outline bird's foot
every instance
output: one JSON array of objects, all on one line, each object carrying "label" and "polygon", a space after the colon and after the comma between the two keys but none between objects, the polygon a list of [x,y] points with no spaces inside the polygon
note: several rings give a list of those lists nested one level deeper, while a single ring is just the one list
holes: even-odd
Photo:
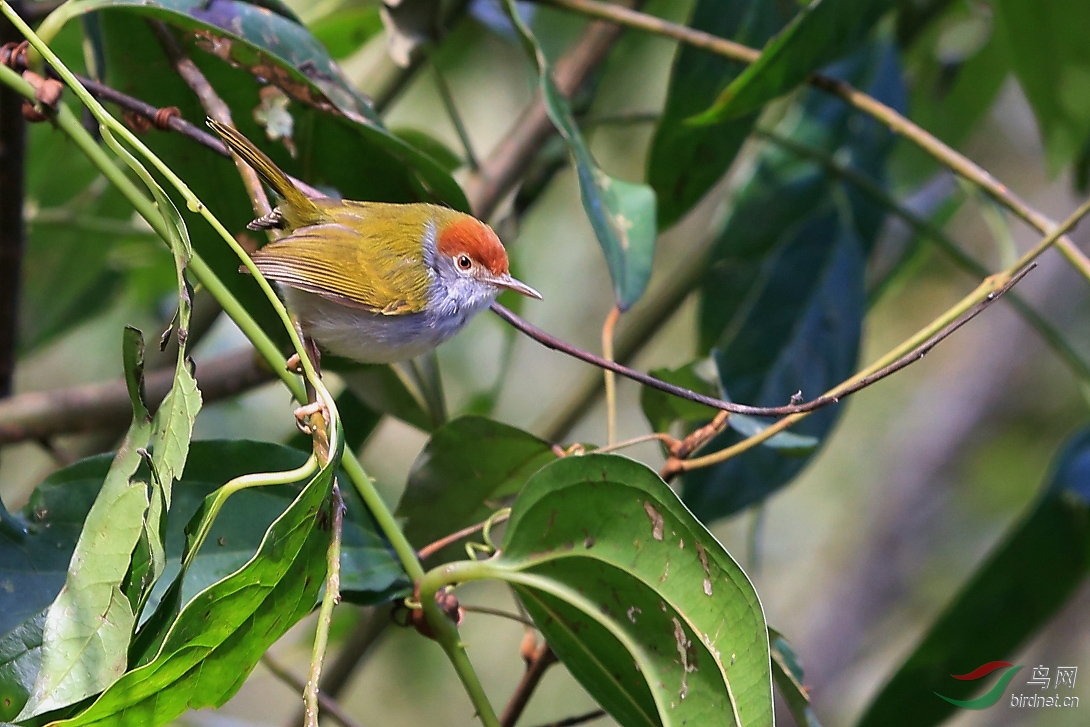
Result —
[{"label": "bird's foot", "polygon": [[302,375],[304,372],[299,354],[295,353],[290,356],[286,361],[285,368],[290,372]]},{"label": "bird's foot", "polygon": [[294,412],[298,428],[306,435],[312,435],[315,431],[310,422],[310,418],[316,415],[320,415],[321,419],[322,427],[330,421],[330,413],[324,403],[320,401],[315,401],[296,408]]}]

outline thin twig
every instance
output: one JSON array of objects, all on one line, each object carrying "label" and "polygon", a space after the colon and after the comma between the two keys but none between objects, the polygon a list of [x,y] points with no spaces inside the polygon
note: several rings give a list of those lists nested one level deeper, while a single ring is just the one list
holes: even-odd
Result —
[{"label": "thin twig", "polygon": [[501,514],[489,519],[462,529],[444,537],[439,539],[420,549],[418,556],[421,561],[425,560],[438,552],[448,546],[482,530],[489,525],[494,525],[503,522],[509,518],[509,514]]},{"label": "thin twig", "polygon": [[461,604],[462,609],[467,612],[484,614],[503,618],[514,621],[531,628],[536,628],[536,625],[530,619],[517,614],[499,609],[484,606],[480,606]]},{"label": "thin twig", "polygon": [[308,679],[303,690],[303,697],[305,708],[305,727],[318,727],[319,687],[322,669],[334,610],[341,600],[340,587],[340,566],[343,519],[345,508],[338,484],[335,479],[329,501],[331,534],[330,542],[327,552],[327,572],[323,597],[319,610]]},{"label": "thin twig", "polygon": [[530,699],[534,691],[550,666],[557,662],[557,657],[547,643],[543,643],[535,651],[530,659],[525,672],[503,712],[500,719],[501,727],[514,727]]},{"label": "thin twig", "polygon": [[[132,416],[131,405],[123,379],[109,382],[78,386],[54,391],[24,393],[0,401],[0,444],[29,440],[37,440],[62,434],[85,432],[124,426]],[[197,367],[196,376],[205,404],[231,397],[274,379],[273,372],[256,361],[253,350],[247,348],[200,363]],[[154,410],[172,385],[174,369],[162,369],[146,375],[147,400]]]},{"label": "thin twig", "polygon": [[654,432],[649,434],[640,436],[621,442],[596,449],[593,451],[597,454],[613,452],[648,442],[653,441],[660,441],[669,448],[675,446],[679,441],[668,434],[658,432]]},{"label": "thin twig", "polygon": [[590,712],[537,726],[538,727],[573,727],[608,716],[607,712],[601,709],[597,709]]},{"label": "thin twig", "polygon": [[[919,235],[932,243],[958,266],[977,277],[986,277],[990,272],[985,266],[966,253],[936,225],[901,204],[881,186],[865,175],[838,161],[831,155],[770,131],[758,129],[754,132],[797,156],[816,162],[822,166],[830,173],[839,176],[905,222]],[[1015,291],[1011,291],[1005,299],[1084,383],[1090,384],[1090,367],[1065,339],[1058,329],[1046,320],[1023,298]]]},{"label": "thin twig", "polygon": [[[230,108],[217,93],[197,66],[184,52],[178,43],[169,27],[161,21],[148,19],[147,23],[179,75],[194,93],[202,107],[208,116],[229,127],[234,127]],[[272,210],[261,182],[255,170],[235,154],[231,154],[251,202],[256,217],[262,217],[270,214]]]},{"label": "thin twig", "polygon": [[[814,73],[806,80],[809,85],[837,97],[881,122],[892,131],[905,137],[930,154],[939,162],[982,189],[1021,219],[1043,234],[1050,234],[1057,224],[1033,208],[982,168],[894,110],[844,81]],[[675,39],[698,48],[744,63],[751,63],[760,57],[760,51],[738,43],[612,3],[595,0],[534,0],[537,2]],[[1055,243],[1062,254],[1086,279],[1090,281],[1090,260],[1065,235]]]},{"label": "thin twig", "polygon": [[[392,623],[388,607],[372,607],[363,611],[354,629],[345,639],[332,663],[323,672],[319,685],[319,704],[322,709],[332,714],[323,699],[336,700],[359,668],[365,663],[368,656],[373,653],[372,648]],[[305,717],[305,710],[301,705],[299,710],[285,723],[285,727],[295,727],[304,723]],[[300,682],[300,693],[303,686]]]},{"label": "thin twig", "polygon": [[[261,657],[261,661],[271,673],[298,693],[304,689],[305,683],[267,653]],[[336,700],[326,696],[323,692],[318,692],[317,697],[320,708],[331,718],[336,721],[344,727],[361,727],[361,725],[346,714],[341,706]]]},{"label": "thin twig", "polygon": [[919,356],[906,355],[905,360],[881,370],[874,375],[853,382],[833,394],[826,394],[802,403],[775,407],[758,407],[730,402],[705,395],[662,381],[644,373],[605,359],[571,345],[539,329],[498,303],[493,303],[491,307],[494,312],[521,332],[548,348],[558,351],[603,369],[609,370],[642,384],[674,396],[727,412],[752,416],[777,417],[808,413],[832,404],[896,372],[917,360]]},{"label": "thin twig", "polygon": [[438,64],[433,59],[431,64],[433,68],[436,84],[440,98],[455,129],[457,135],[463,147],[466,163],[470,170],[475,172],[479,169],[480,165],[469,136],[468,130],[458,109],[453,95],[443,73]]},{"label": "thin twig", "polygon": [[[604,373],[604,382],[606,402],[607,428],[607,446],[613,445],[616,440],[616,387],[615,374],[607,369]],[[603,355],[606,360],[613,361],[614,357],[613,345],[614,341],[614,330],[621,314],[620,308],[614,305],[607,316],[603,325],[601,334]]]}]

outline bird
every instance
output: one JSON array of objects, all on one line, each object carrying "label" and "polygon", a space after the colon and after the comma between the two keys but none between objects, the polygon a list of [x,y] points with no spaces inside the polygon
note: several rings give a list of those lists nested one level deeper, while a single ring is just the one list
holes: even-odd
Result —
[{"label": "bird", "polygon": [[402,204],[308,198],[269,157],[233,127],[208,118],[208,124],[235,154],[248,164],[276,195],[278,203],[272,212],[253,221],[247,227],[254,230],[282,229],[285,234],[251,254],[258,271],[276,284],[304,334],[327,353],[362,363],[397,363],[426,354],[461,330],[475,315],[491,305],[500,293],[507,289],[534,299],[543,298],[536,290],[511,276],[506,249],[490,226],[468,214],[435,204],[421,202]]}]

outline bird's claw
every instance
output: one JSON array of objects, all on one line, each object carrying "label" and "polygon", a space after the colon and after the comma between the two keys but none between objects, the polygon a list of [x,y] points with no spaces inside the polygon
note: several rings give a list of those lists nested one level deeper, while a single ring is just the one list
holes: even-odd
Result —
[{"label": "bird's claw", "polygon": [[323,422],[329,422],[330,416],[328,409],[322,401],[315,401],[294,409],[294,414],[298,428],[306,435],[312,435],[314,430],[308,422],[309,418],[317,414],[321,414]]}]

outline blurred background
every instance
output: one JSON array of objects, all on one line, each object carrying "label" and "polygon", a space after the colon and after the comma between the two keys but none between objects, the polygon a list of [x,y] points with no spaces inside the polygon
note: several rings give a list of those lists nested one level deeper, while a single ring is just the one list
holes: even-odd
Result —
[{"label": "blurred background", "polygon": [[[1009,305],[996,304],[914,366],[850,398],[830,439],[796,479],[763,504],[709,526],[747,571],[761,596],[769,623],[788,637],[799,654],[818,716],[827,725],[850,725],[1003,534],[1033,504],[1060,444],[1087,419],[1087,393]],[[543,293],[544,302],[526,302],[521,313],[533,323],[585,349],[600,350],[600,326],[613,304],[605,263],[582,209],[573,170],[562,167],[520,221],[502,211],[494,217],[519,277]],[[15,380],[16,394],[117,378],[122,326],[159,331],[170,282],[166,251],[137,240],[109,262],[121,281],[98,312],[20,358]],[[464,411],[502,376],[494,418],[538,433],[547,430],[567,392],[592,385],[599,372],[519,337],[508,369],[503,369],[504,323],[484,314],[438,352],[450,412]],[[495,4],[473,2],[467,16],[455,22],[438,55],[476,154],[487,157],[533,97],[534,79],[521,46],[498,24]],[[353,678],[340,701],[361,724],[476,724],[473,709],[437,646],[409,631],[390,629]],[[1082,199],[1069,168],[1050,173],[1034,114],[1016,78],[1007,70],[964,137],[963,152],[1052,219],[1064,219]],[[874,360],[963,296],[978,282],[932,252],[877,301],[866,317],[859,364]],[[891,188],[906,198],[928,181],[965,202],[955,205],[945,231],[966,251],[996,270],[1040,238],[919,161],[901,140],[890,165]],[[628,31],[605,62],[588,114],[655,114],[663,108],[675,42]],[[948,2],[927,33],[902,56],[908,87],[936,62],[952,68],[979,53],[994,31],[989,2]],[[269,384],[237,398],[205,407],[197,421],[196,438],[245,437],[281,441],[293,432],[290,400],[280,384]],[[1017,289],[1087,357],[1090,311],[1086,283],[1052,251]],[[524,631],[518,624],[470,613],[462,633],[493,701],[502,705],[523,671],[518,649]],[[179,723],[212,726],[285,725],[299,704],[298,695],[261,666],[224,709],[187,714]],[[1090,669],[1090,589],[1084,584],[1058,615],[1010,661],[1028,666],[1074,664]],[[730,186],[758,145],[751,141],[729,175],[686,218],[659,238],[649,299],[726,215]],[[426,434],[388,416],[362,448],[363,462],[390,503],[395,503]],[[0,459],[0,495],[11,510],[22,506],[33,487],[71,453],[93,445],[81,436],[60,439],[51,453],[35,442],[6,446]],[[454,150],[462,147],[430,73],[420,72],[396,97],[385,115],[390,128],[423,131]],[[654,124],[597,124],[587,136],[601,166],[618,178],[642,181]],[[631,364],[640,369],[681,366],[697,353],[696,300],[682,303]],[[522,725],[549,722],[595,708],[593,702],[560,666],[551,670],[523,717]],[[339,59],[350,81],[369,93],[391,68],[384,32],[378,26],[346,41]],[[1086,725],[1090,693],[1080,680],[1074,694],[1085,695],[1085,707],[1070,710],[994,709],[956,713],[949,725]],[[585,25],[577,17],[533,6],[534,29],[552,54],[561,52]],[[635,385],[623,380],[618,387],[619,439],[650,432]],[[278,644],[273,654],[297,674],[305,674],[313,623],[308,619]],[[197,363],[238,347],[245,338],[222,316],[195,350]],[[375,8],[352,0],[289,1],[313,29],[348,8]],[[605,415],[601,400],[564,437],[569,442],[604,443]],[[459,591],[466,603],[512,607],[504,587],[474,585]],[[644,11],[683,22],[694,2],[647,2]],[[626,451],[655,468],[664,461],[657,444]],[[887,220],[880,245],[906,238],[904,226]],[[347,633],[355,606],[345,605],[334,635]],[[1078,229],[1071,237],[1085,250],[1088,232]]]}]

